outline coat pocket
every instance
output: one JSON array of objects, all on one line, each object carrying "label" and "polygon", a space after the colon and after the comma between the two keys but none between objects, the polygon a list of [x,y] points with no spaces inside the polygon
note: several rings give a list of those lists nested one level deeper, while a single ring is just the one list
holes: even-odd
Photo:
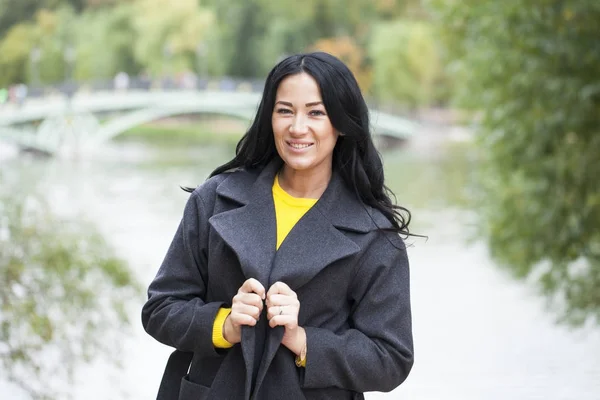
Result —
[{"label": "coat pocket", "polygon": [[182,378],[181,383],[179,396],[179,400],[207,400],[210,393],[211,388],[189,381],[189,375],[187,375]]}]

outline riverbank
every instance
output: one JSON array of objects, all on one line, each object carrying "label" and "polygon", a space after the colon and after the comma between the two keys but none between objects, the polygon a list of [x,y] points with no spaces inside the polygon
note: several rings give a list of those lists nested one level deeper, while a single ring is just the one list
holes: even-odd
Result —
[{"label": "riverbank", "polygon": [[114,140],[118,142],[143,142],[152,144],[180,146],[186,144],[190,145],[215,144],[231,146],[235,146],[247,129],[249,124],[244,121],[216,116],[181,116],[162,119],[135,127],[118,136]]}]

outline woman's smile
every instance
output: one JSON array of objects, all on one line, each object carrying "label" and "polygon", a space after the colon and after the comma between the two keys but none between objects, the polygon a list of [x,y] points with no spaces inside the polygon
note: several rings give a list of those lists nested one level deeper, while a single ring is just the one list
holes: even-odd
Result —
[{"label": "woman's smile", "polygon": [[312,142],[306,142],[290,141],[286,141],[286,142],[291,149],[295,151],[302,152],[303,150],[307,150],[315,144]]}]

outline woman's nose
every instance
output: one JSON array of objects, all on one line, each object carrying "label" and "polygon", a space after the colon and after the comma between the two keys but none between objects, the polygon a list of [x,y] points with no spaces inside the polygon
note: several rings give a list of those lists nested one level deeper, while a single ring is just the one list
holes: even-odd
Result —
[{"label": "woman's nose", "polygon": [[289,129],[290,129],[290,133],[295,134],[303,134],[308,132],[308,126],[304,117],[300,115],[296,115],[298,116],[295,116]]}]

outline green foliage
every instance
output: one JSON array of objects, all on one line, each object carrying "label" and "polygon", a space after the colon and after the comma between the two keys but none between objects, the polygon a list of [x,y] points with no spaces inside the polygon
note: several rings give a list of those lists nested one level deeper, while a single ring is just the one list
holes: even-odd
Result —
[{"label": "green foliage", "polygon": [[419,21],[397,20],[392,22],[381,24],[375,29],[370,46],[370,53],[373,64],[374,94],[382,100],[389,100],[406,105],[411,108],[416,108],[431,105],[436,98],[436,91],[442,78],[442,68],[435,30],[431,22]]},{"label": "green foliage", "polygon": [[0,87],[4,87],[11,83],[18,82],[23,82],[27,81],[26,75],[28,66],[29,54],[34,39],[29,24],[19,24],[14,26],[9,30],[4,39],[0,43],[0,53],[3,57],[0,57]]},{"label": "green foliage", "polygon": [[[43,9],[37,12],[33,22],[19,24],[11,28],[0,43],[0,52],[3,56],[0,60],[0,86],[16,82],[52,83],[66,79],[67,72],[65,56],[65,49],[72,44],[71,28],[75,17],[71,8],[62,8],[55,11],[51,11]],[[39,58],[34,61],[34,52],[37,52]]]},{"label": "green foliage", "polygon": [[[20,23],[24,23],[31,22],[39,11],[44,10],[54,10],[62,8],[67,8],[75,10],[77,12],[81,12],[84,8],[86,0],[5,0],[0,0],[0,38],[9,30],[14,26]],[[108,1],[106,0],[95,0],[97,1]],[[87,0],[88,1],[95,1],[93,0]]]},{"label": "green foliage", "polygon": [[231,25],[231,30],[230,43],[231,50],[229,66],[227,73],[228,75],[244,77],[255,77],[263,74],[263,69],[259,58],[255,57],[256,49],[261,48],[260,43],[260,38],[264,35],[266,25],[269,21],[257,6],[257,0],[248,0],[236,6],[236,15],[237,13],[236,23]]},{"label": "green foliage", "polygon": [[131,5],[126,4],[110,9],[102,8],[84,13],[74,24],[74,35],[77,55],[74,75],[77,80],[86,80],[102,78],[112,78],[119,72],[123,71],[132,74],[138,74],[141,70],[141,66],[135,58],[134,49],[136,34],[132,19],[133,11]]},{"label": "green foliage", "polygon": [[41,57],[35,71],[30,69],[30,73],[37,73],[40,83],[52,83],[69,79],[70,72],[67,57],[68,49],[75,46],[74,33],[73,29],[76,17],[72,9],[68,7],[64,7],[54,11],[42,10],[37,13],[36,18],[36,24],[33,31],[36,38],[35,47],[39,48]]},{"label": "green foliage", "polygon": [[[438,103],[445,99],[448,86],[441,67],[440,56],[433,27],[428,23],[429,15],[419,0],[359,0],[351,2],[336,0],[305,0],[300,7],[292,1],[248,0],[181,0],[174,2],[167,0],[43,0],[39,2],[25,0],[12,10],[0,8],[0,48],[8,48],[8,57],[0,59],[0,85],[19,82],[34,83],[53,83],[71,76],[80,81],[113,77],[120,71],[136,74],[146,72],[155,77],[193,71],[201,75],[263,78],[277,61],[289,54],[319,49],[322,44],[346,57],[344,42],[349,40],[356,49],[352,68],[365,92],[370,95],[372,76],[376,78],[378,88],[374,92],[378,97],[414,107]],[[75,47],[75,62],[72,66],[65,58],[66,50]],[[31,54],[38,54],[33,63]],[[15,0],[0,0],[12,4]]]},{"label": "green foliage", "polygon": [[573,324],[581,324],[590,319],[600,323],[600,140],[600,3],[586,0],[559,1],[539,0],[520,3],[472,0],[457,2],[434,1],[455,59],[454,67],[462,85],[459,99],[462,105],[481,112],[480,143],[487,153],[482,178],[483,231],[495,258],[520,277],[536,277],[542,289],[560,309],[561,319]]},{"label": "green foliage", "polygon": [[0,0],[0,37],[1,37],[12,28],[18,24],[30,21],[40,9],[45,8],[53,2],[45,0]]},{"label": "green foliage", "polygon": [[55,215],[37,194],[25,189],[16,179],[0,173],[0,297],[0,365],[7,378],[29,392],[34,399],[64,398],[68,393],[61,393],[73,377],[73,373],[80,363],[98,356],[105,356],[117,363],[119,350],[117,335],[128,323],[124,307],[132,299],[142,295],[139,285],[125,264],[113,256],[111,250],[91,224],[78,220],[66,220]]},{"label": "green foliage", "polygon": [[171,75],[176,73],[193,70],[196,66],[196,55],[206,33],[213,25],[213,14],[209,11],[199,7],[197,0],[181,0],[174,2],[167,0],[139,0],[134,4],[133,15],[133,22],[136,33],[135,51],[136,59],[154,75],[167,74]]}]

